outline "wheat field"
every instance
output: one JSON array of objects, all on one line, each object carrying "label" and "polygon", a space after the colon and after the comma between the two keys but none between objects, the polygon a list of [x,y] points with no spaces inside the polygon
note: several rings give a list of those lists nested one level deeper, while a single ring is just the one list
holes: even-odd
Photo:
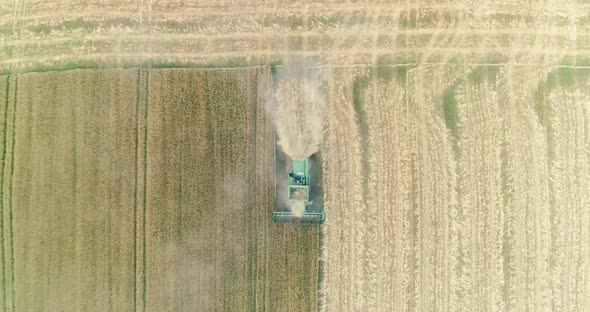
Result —
[{"label": "wheat field", "polygon": [[[167,310],[370,311],[590,311],[590,38],[590,4],[586,1],[553,0],[435,1],[283,1],[66,0],[44,1],[8,0],[0,4],[0,129],[3,137],[1,178],[2,304],[5,310],[82,310],[163,311]],[[275,69],[297,65],[318,73],[326,100],[321,143],[326,224],[319,227],[273,226],[270,221],[274,193],[273,168],[273,123],[266,114]]]},{"label": "wheat field", "polygon": [[148,311],[241,310],[247,307],[272,310],[291,309],[311,310],[317,308],[318,250],[318,229],[293,226],[272,226],[270,219],[274,198],[273,162],[274,140],[264,107],[271,80],[269,68],[221,70],[91,70],[27,74],[2,77],[0,91],[3,99],[2,132],[4,136],[2,178],[2,305],[8,311]]}]

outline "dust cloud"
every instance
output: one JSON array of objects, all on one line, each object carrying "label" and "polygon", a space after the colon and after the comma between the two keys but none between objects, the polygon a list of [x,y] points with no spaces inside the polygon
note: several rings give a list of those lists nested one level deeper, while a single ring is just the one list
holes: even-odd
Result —
[{"label": "dust cloud", "polygon": [[290,76],[287,74],[284,78],[276,80],[276,87],[273,94],[275,104],[274,113],[274,121],[279,145],[285,153],[293,159],[306,158],[317,152],[322,138],[323,128],[323,120],[326,103],[319,77],[307,75],[294,75]]},{"label": "dust cloud", "polygon": [[300,201],[295,201],[289,206],[294,217],[301,217],[304,215],[305,211],[305,203],[304,203]]}]

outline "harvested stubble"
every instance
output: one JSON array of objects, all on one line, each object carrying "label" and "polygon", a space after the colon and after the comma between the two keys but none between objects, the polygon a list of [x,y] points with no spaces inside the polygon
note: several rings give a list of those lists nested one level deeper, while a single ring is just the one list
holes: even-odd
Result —
[{"label": "harvested stubble", "polygon": [[[324,155],[328,155],[325,180],[327,213],[330,217],[323,228],[325,271],[322,292],[324,309],[330,311],[355,311],[359,310],[396,311],[548,310],[582,311],[590,308],[588,273],[590,254],[589,219],[590,121],[589,96],[583,88],[587,78],[576,69],[573,78],[561,77],[549,88],[542,68],[522,70],[509,66],[450,70],[442,66],[425,66],[406,71],[390,80],[374,76],[360,91],[345,78],[331,84],[328,111],[328,128]],[[341,192],[341,181],[360,181],[347,186],[347,192]],[[535,97],[538,93],[543,104],[535,106]],[[429,84],[441,78],[442,84]]]}]

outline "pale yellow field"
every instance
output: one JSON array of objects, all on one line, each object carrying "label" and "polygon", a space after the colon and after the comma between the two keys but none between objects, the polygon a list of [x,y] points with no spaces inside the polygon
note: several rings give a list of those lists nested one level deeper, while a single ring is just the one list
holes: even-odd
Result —
[{"label": "pale yellow field", "polygon": [[[342,311],[590,311],[590,4],[585,1],[310,1],[40,1],[8,0],[0,3],[0,72],[10,76],[0,79],[3,135],[2,198],[2,296],[5,309],[59,309],[58,293],[78,309],[100,310],[99,305],[138,310],[202,310]],[[322,146],[327,221],[322,228],[269,225],[272,202],[272,123],[264,111],[271,81],[269,65],[297,65],[320,72],[327,99]],[[140,67],[131,71],[29,74],[25,72],[87,68]],[[159,67],[212,67],[216,70],[152,70]],[[114,263],[128,271],[109,277]]]}]

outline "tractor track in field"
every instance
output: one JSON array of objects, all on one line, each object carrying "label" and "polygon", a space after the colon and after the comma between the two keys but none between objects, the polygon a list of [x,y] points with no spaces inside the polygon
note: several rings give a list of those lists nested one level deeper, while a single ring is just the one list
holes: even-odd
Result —
[{"label": "tractor track in field", "polygon": [[[10,238],[9,243],[9,251],[10,257],[9,261],[10,269],[10,282],[11,300],[10,305],[13,312],[16,311],[15,294],[15,278],[14,233],[14,188],[14,173],[16,137],[16,122],[17,110],[18,86],[19,82],[18,78],[14,78],[14,93],[12,115],[12,120],[11,124],[13,127],[11,134],[12,134],[10,152],[11,153],[10,160],[10,172],[8,178],[8,193],[7,197],[8,211],[8,234]],[[2,223],[6,215],[4,213]]]},{"label": "tractor track in field", "polygon": [[[314,56],[330,58],[347,57],[352,50],[344,49],[342,50],[326,50],[322,51],[312,50],[305,51],[301,50],[291,50],[287,52],[282,52],[275,50],[268,50],[256,51],[245,54],[240,51],[204,53],[167,53],[160,53],[156,52],[148,53],[111,52],[97,53],[89,53],[78,58],[77,62],[100,60],[108,64],[123,64],[122,59],[133,64],[140,64],[148,61],[155,62],[169,59],[179,63],[185,63],[189,66],[198,66],[202,64],[206,65],[215,62],[223,63],[230,62],[232,58],[245,57],[249,59],[256,59],[277,61],[284,57],[310,57]],[[61,62],[72,60],[70,54],[61,54],[51,56],[14,58],[0,61],[0,66],[22,66],[22,64],[33,64],[33,68],[59,68]],[[590,57],[590,49],[567,52],[558,49],[550,50],[540,49],[536,51],[526,48],[511,49],[512,54],[502,54],[506,56],[519,57],[551,57],[560,59],[566,57]],[[459,48],[436,48],[437,54],[471,57],[478,56],[485,58],[492,52],[503,53],[504,49],[497,48],[493,49],[485,48],[481,49]],[[377,49],[370,52],[356,53],[355,58],[369,60],[373,58],[376,52],[379,56],[386,56],[398,54],[410,53],[421,55],[415,48],[402,48],[398,49]],[[546,63],[528,62],[519,65],[537,65],[542,64],[552,67],[554,66]],[[349,63],[337,62],[336,66]],[[490,65],[499,65],[497,62]],[[423,63],[433,63],[429,61]],[[116,63],[111,63],[116,60]]]},{"label": "tractor track in field", "polygon": [[[2,257],[1,261],[2,265],[2,285],[6,285],[6,259],[5,255],[6,251],[6,240],[4,228],[4,215],[5,207],[4,196],[5,175],[6,155],[8,127],[8,112],[10,92],[10,78],[4,77],[6,81],[6,87],[4,91],[5,95],[4,99],[5,103],[4,109],[3,124],[2,156],[2,161],[0,171],[0,194],[2,194],[1,198],[2,202],[0,203],[2,208],[0,211],[2,221],[0,223],[0,235],[2,238]],[[7,296],[6,287],[2,287],[2,299],[3,307],[6,307]]]}]

